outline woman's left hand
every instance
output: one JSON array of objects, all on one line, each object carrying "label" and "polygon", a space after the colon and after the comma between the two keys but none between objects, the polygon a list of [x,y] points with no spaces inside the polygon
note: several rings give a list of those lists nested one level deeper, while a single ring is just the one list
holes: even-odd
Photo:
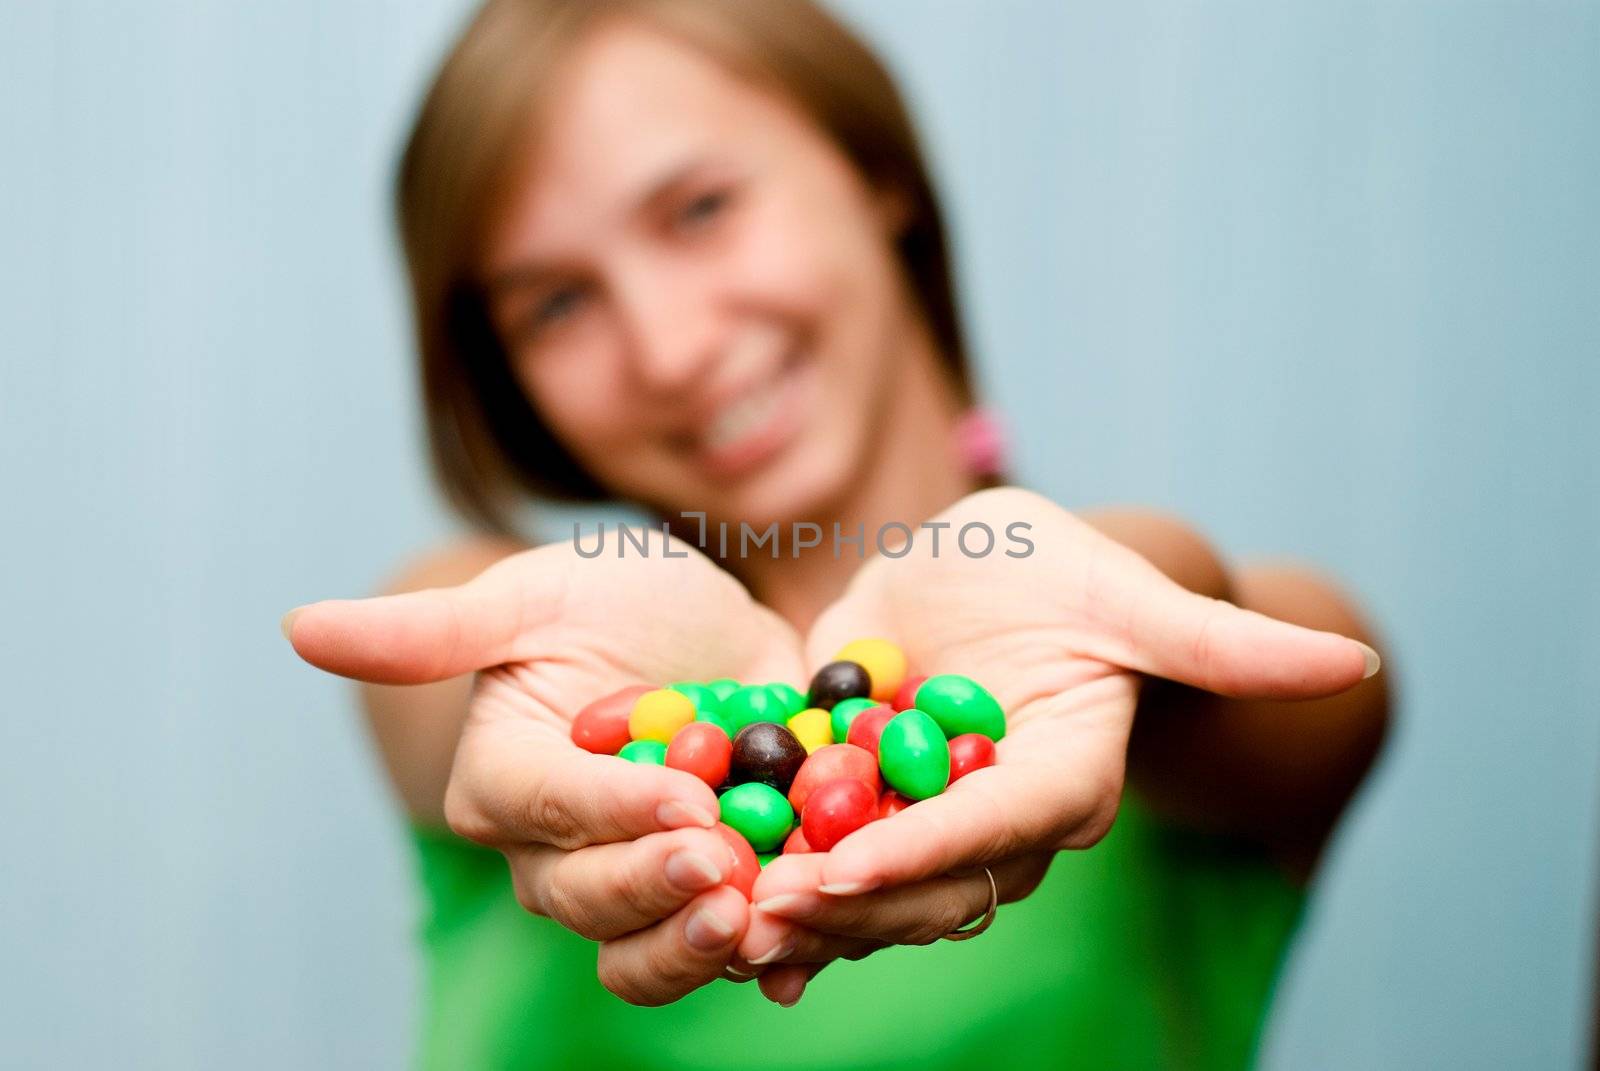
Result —
[{"label": "woman's left hand", "polygon": [[[1119,808],[1132,723],[1144,674],[1171,679],[1232,698],[1308,699],[1341,693],[1367,676],[1368,648],[1354,640],[1285,623],[1184,589],[1135,552],[1037,494],[1006,487],[968,496],[928,523],[947,522],[948,528],[919,531],[902,558],[876,557],[861,568],[842,598],[819,618],[807,642],[808,664],[821,666],[850,639],[891,636],[920,672],[966,674],[991,690],[1009,715],[996,766],[971,772],[942,793],[852,833],[827,853],[782,856],[765,868],[756,885],[751,923],[739,947],[735,969],[761,973],[761,989],[784,1005],[799,999],[807,980],[833,959],[858,959],[885,945],[932,942],[981,914],[989,904],[989,867],[1002,903],[1023,898],[1040,883],[1056,851],[1091,847],[1108,832]],[[965,526],[982,524],[994,534],[994,545],[987,555],[970,558],[956,543]],[[981,528],[971,528],[965,546],[976,552],[986,541]],[[1018,557],[1026,546],[1008,539],[1008,530],[1031,542],[1032,552]]]}]

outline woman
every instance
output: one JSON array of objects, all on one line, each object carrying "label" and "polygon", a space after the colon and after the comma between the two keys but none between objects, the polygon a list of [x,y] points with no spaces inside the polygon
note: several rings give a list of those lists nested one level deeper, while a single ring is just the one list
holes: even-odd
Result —
[{"label": "woman", "polygon": [[[403,158],[398,199],[420,335],[432,444],[444,488],[485,535],[421,559],[381,599],[313,604],[290,613],[284,631],[313,664],[361,679],[377,740],[414,823],[428,905],[428,1066],[971,1066],[1001,1058],[1020,1066],[1222,1067],[1248,1062],[1316,853],[1378,749],[1388,706],[1366,628],[1333,585],[1295,568],[1229,568],[1181,521],[1137,509],[1071,514],[1029,492],[999,487],[975,417],[939,211],[909,122],[887,75],[858,41],[810,3],[727,0],[491,0],[466,30],[429,93]],[[998,764],[820,854],[781,857],[763,871],[750,902],[727,884],[732,861],[712,830],[716,797],[688,774],[585,754],[567,740],[569,719],[586,701],[628,683],[723,677],[801,683],[848,638],[893,637],[924,672],[966,672],[994,686],[1011,720]],[[584,557],[571,542],[527,550],[515,537],[515,506],[529,494],[635,502],[720,561],[655,536],[654,555]],[[822,545],[742,554],[698,533],[815,524]],[[936,940],[989,910],[991,894],[1006,906],[981,938],[956,945]],[[984,528],[1027,541],[974,554],[954,538]]]}]

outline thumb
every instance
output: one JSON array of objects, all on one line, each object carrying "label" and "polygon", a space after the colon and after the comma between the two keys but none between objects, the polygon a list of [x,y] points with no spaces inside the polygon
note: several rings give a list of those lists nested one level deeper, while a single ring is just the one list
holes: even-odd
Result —
[{"label": "thumb", "polygon": [[325,600],[291,610],[282,621],[283,632],[297,653],[308,662],[328,672],[379,684],[419,684],[443,680],[514,660],[520,635],[537,622],[534,609],[555,605],[545,570],[529,570],[508,559],[463,585],[355,600]]},{"label": "thumb", "polygon": [[1378,672],[1380,661],[1376,651],[1353,638],[1292,624],[1187,590],[1151,567],[1151,575],[1140,585],[1128,622],[1125,666],[1233,698],[1278,699],[1311,699],[1340,693]]}]

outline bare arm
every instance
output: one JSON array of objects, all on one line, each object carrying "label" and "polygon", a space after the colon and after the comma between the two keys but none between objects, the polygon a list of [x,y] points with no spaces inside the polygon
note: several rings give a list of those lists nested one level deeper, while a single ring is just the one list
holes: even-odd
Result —
[{"label": "bare arm", "polygon": [[1129,755],[1129,783],[1158,813],[1197,828],[1241,834],[1262,841],[1296,877],[1309,874],[1328,835],[1378,753],[1388,727],[1390,660],[1352,600],[1332,580],[1303,565],[1260,563],[1229,569],[1204,538],[1178,519],[1151,510],[1116,508],[1083,512],[1080,516],[1105,534],[1134,549],[1183,587],[1282,620],[1355,638],[1381,651],[1386,670],[1338,695],[1315,700],[1285,701],[1228,699],[1167,681],[1149,681],[1136,717]]},{"label": "bare arm", "polygon": [[[414,819],[440,827],[444,826],[443,800],[457,743],[467,711],[472,679],[470,674],[430,684],[397,686],[363,683],[360,687],[362,704],[372,734],[398,796]],[[463,584],[500,559],[526,548],[519,544],[478,538],[463,540],[423,556],[402,570],[383,590],[382,595]]]}]

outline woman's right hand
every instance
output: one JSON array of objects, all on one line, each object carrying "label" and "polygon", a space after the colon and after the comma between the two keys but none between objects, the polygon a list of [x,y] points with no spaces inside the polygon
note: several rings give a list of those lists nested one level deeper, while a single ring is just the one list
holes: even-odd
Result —
[{"label": "woman's right hand", "polygon": [[588,753],[571,742],[570,721],[586,703],[629,685],[719,678],[800,681],[803,669],[800,640],[791,627],[690,545],[671,540],[672,561],[663,559],[661,532],[645,530],[650,556],[582,558],[571,543],[549,545],[505,558],[462,586],[367,599],[325,601],[301,607],[286,617],[285,630],[298,654],[321,669],[377,684],[421,684],[478,672],[445,799],[446,820],[457,834],[505,853],[521,905],[599,943],[598,974],[606,988],[633,1004],[669,1003],[722,975],[749,923],[749,904],[728,885],[733,853],[713,828],[719,808],[713,789],[687,772]]}]

